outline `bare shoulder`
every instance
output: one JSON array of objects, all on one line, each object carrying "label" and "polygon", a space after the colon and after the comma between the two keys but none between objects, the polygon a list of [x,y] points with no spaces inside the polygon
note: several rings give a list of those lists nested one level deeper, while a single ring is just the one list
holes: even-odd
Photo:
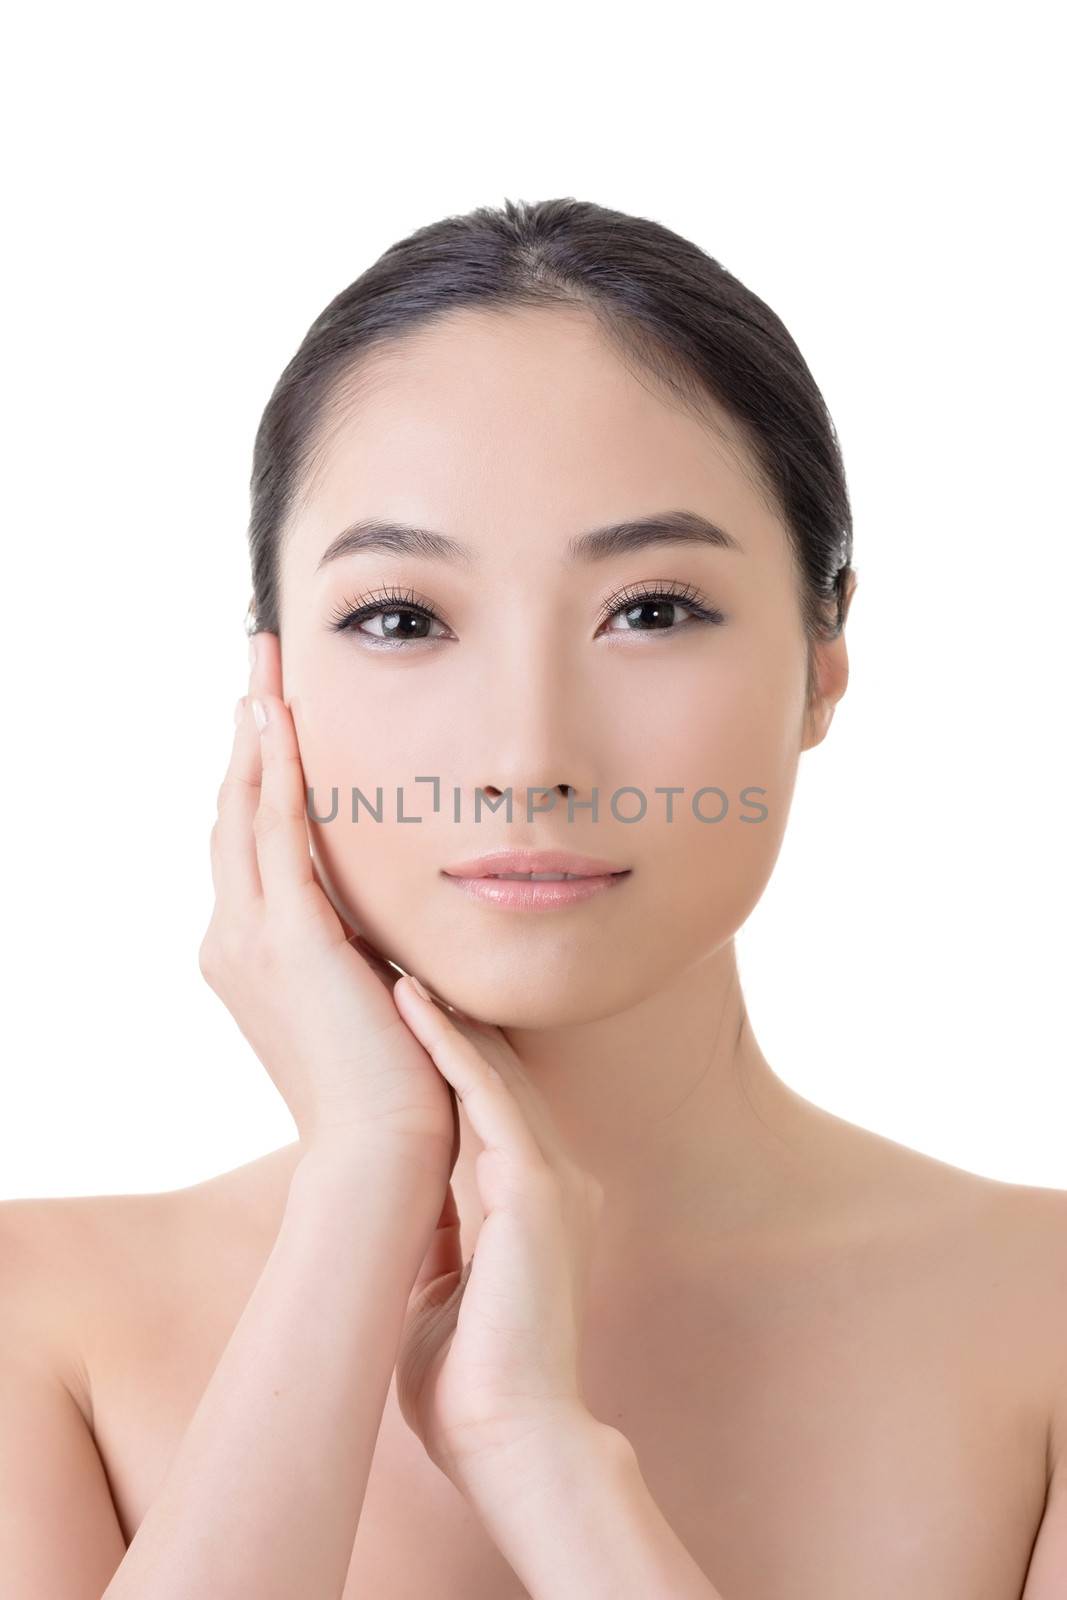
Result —
[{"label": "bare shoulder", "polygon": [[152,1192],[5,1199],[0,1202],[0,1311],[8,1339],[35,1349],[60,1377],[88,1421],[92,1423],[91,1369],[99,1352],[130,1332],[164,1324],[193,1283],[210,1295],[212,1284],[239,1284],[251,1274],[252,1282],[275,1236],[284,1207],[295,1147],[291,1146],[189,1186]]},{"label": "bare shoulder", "polygon": [[84,1357],[90,1286],[95,1283],[105,1240],[114,1248],[116,1242],[104,1219],[111,1211],[94,1197],[4,1199],[0,1204],[0,1300],[5,1342],[12,1351],[34,1352],[36,1364],[59,1377],[88,1421],[91,1416],[90,1386]]},{"label": "bare shoulder", "polygon": [[982,1320],[1019,1313],[1017,1338],[1029,1337],[1035,1359],[1043,1340],[1046,1360],[1067,1358],[1067,1189],[993,1179],[938,1158],[806,1103],[791,1141],[810,1180],[811,1203],[798,1208],[799,1225],[828,1250],[869,1248],[892,1269],[895,1282],[912,1273],[914,1284],[935,1299],[938,1293],[973,1296],[976,1309],[985,1295]]},{"label": "bare shoulder", "polygon": [[[1005,1330],[999,1346],[1008,1370],[1026,1375],[1044,1431],[1045,1501],[1021,1600],[1059,1600],[1067,1591],[1067,1191],[1050,1187],[1007,1183],[991,1185],[988,1197],[985,1251],[988,1264],[989,1303],[998,1309],[992,1324]],[[1010,1306],[1010,1317],[998,1308]]]},{"label": "bare shoulder", "polygon": [[989,1335],[987,1350],[999,1349],[1006,1374],[1013,1365],[1046,1394],[1051,1407],[1064,1394],[1067,1371],[1067,1189],[989,1178],[832,1116],[823,1126],[826,1143],[819,1155],[834,1174],[827,1188],[828,1203],[850,1218],[851,1242],[870,1240],[894,1258],[914,1266],[915,1280],[935,1305],[939,1295],[945,1300],[945,1316],[972,1317],[974,1332],[967,1344],[981,1345],[981,1329]]},{"label": "bare shoulder", "polygon": [[1067,1242],[1067,1189],[993,1179],[925,1153],[793,1096],[803,1106],[794,1143],[803,1145],[807,1169],[817,1168],[821,1180],[815,1187],[824,1204],[840,1215],[843,1207],[862,1222],[892,1234],[894,1222],[906,1231],[922,1227],[972,1234],[977,1247],[1021,1249],[1020,1265],[1047,1263],[1046,1252],[1062,1252]]}]

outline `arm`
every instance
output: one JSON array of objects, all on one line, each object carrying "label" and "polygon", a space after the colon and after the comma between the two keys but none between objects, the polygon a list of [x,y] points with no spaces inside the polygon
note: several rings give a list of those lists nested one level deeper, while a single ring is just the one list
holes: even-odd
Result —
[{"label": "arm", "polygon": [[656,1504],[640,1472],[635,1450],[621,1432],[584,1412],[571,1423],[517,1441],[506,1456],[496,1455],[491,1466],[496,1487],[484,1496],[467,1495],[489,1534],[535,1600],[647,1600],[725,1600],[681,1543]]},{"label": "arm", "polygon": [[1043,1516],[1032,1552],[1021,1600],[1060,1600],[1067,1591],[1067,1477],[1060,1471],[1053,1474],[1049,1487]]},{"label": "arm", "polygon": [[[439,1210],[440,1194],[413,1149],[358,1142],[311,1148],[296,1167],[277,1241],[183,1437],[164,1483],[105,1592],[105,1600],[181,1600],[192,1594],[212,1595],[212,1600],[288,1600],[296,1594],[331,1600],[343,1591],[409,1292]],[[63,1521],[56,1517],[37,1537],[53,1539]],[[43,1588],[25,1599],[46,1600]]]},{"label": "arm", "polygon": [[72,1248],[67,1230],[51,1226],[61,1214],[61,1202],[6,1199],[0,1203],[0,1591],[7,1600],[42,1600],[46,1596],[62,1596],[64,1600],[98,1600],[126,1549],[104,1470],[87,1421],[88,1403],[73,1351],[68,1304],[56,1291],[54,1262],[66,1267],[65,1256]]},{"label": "arm", "polygon": [[1051,1467],[1042,1519],[1036,1534],[1021,1600],[1061,1600],[1067,1592],[1067,1458],[1063,1450],[1063,1442],[1067,1435],[1067,1384],[1062,1384],[1049,1416],[1048,1453]]}]

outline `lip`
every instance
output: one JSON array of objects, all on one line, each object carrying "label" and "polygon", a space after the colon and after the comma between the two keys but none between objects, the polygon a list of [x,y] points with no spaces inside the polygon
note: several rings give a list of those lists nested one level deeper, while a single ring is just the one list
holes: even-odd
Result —
[{"label": "lip", "polygon": [[598,879],[615,875],[625,875],[631,870],[611,861],[558,850],[499,850],[442,869],[445,876],[469,880],[482,880],[501,873],[550,872],[564,872],[579,878]]},{"label": "lip", "polygon": [[[452,879],[460,890],[474,900],[506,910],[545,911],[568,907],[616,889],[628,879],[632,869],[620,867],[615,863],[561,851],[523,851],[509,850],[489,853],[481,857],[444,869],[443,875]],[[501,880],[490,875],[503,872],[564,872],[576,875],[567,880],[543,881]]]}]

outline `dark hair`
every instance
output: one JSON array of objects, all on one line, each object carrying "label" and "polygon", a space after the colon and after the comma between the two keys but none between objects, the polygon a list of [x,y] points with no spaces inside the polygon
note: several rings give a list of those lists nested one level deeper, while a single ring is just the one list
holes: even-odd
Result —
[{"label": "dark hair", "polygon": [[812,688],[811,643],[837,636],[843,623],[852,552],[852,519],[839,443],[827,406],[794,340],[773,310],[701,248],[659,223],[568,197],[532,203],[506,200],[502,209],[484,207],[421,227],[390,247],[320,313],[282,373],[265,408],[254,442],[249,531],[253,592],[248,627],[279,632],[279,552],[288,516],[302,492],[332,399],[374,349],[463,309],[555,305],[588,310],[624,361],[630,359],[696,410],[712,396],[738,424],[766,490],[786,525],[800,587],[803,627],[808,643],[808,688]]}]

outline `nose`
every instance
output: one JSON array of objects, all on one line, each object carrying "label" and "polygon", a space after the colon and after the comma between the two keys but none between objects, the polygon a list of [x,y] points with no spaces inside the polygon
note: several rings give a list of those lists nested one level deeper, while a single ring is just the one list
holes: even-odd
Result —
[{"label": "nose", "polygon": [[524,819],[543,813],[559,812],[566,817],[566,803],[568,795],[575,795],[572,804],[577,802],[578,795],[571,784],[560,782],[552,785],[537,785],[505,784],[500,787],[493,784],[486,784],[479,786],[488,799],[497,800],[511,788],[513,812]]},{"label": "nose", "polygon": [[473,772],[476,783],[489,799],[497,799],[510,790],[514,815],[524,818],[548,811],[566,820],[568,796],[574,805],[591,799],[593,785],[592,756],[594,727],[573,672],[562,651],[531,651],[528,645],[524,651],[516,650],[512,671],[499,657],[494,661],[493,684],[482,705],[478,743],[483,753]]}]

